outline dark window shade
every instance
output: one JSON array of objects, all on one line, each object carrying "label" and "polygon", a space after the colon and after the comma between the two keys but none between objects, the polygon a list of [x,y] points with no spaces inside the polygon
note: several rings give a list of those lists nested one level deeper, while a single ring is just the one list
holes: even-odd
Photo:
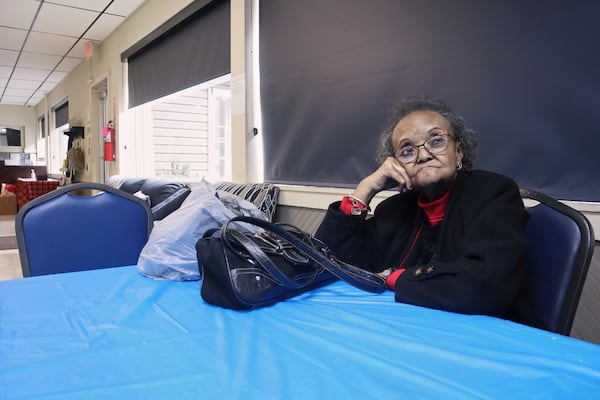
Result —
[{"label": "dark window shade", "polygon": [[560,199],[600,201],[600,180],[595,177],[600,167],[596,149],[600,146],[600,52],[589,50],[597,47],[596,21],[600,19],[600,2],[582,1],[562,1],[482,2],[478,0],[424,1],[390,0],[354,1],[342,0],[287,2],[276,0],[260,0],[260,44],[261,90],[264,136],[265,180],[277,183],[351,187],[377,167],[374,157],[379,137],[390,108],[401,98],[426,96],[445,100],[479,133],[480,145],[476,167],[501,172],[514,178],[521,186],[539,190]]},{"label": "dark window shade", "polygon": [[45,116],[41,116],[39,120],[39,124],[41,133],[41,138],[43,138],[47,135],[45,135],[46,129],[46,123]]},{"label": "dark window shade", "polygon": [[[129,108],[133,107],[229,73],[230,69],[230,4],[228,0],[215,0],[208,2],[204,0],[194,2],[171,20],[166,27],[161,27],[151,35],[154,39],[147,43],[148,39],[143,40],[144,46],[136,44],[121,55],[122,60],[128,61]],[[178,22],[173,27],[173,21]]]},{"label": "dark window shade", "polygon": [[21,130],[19,129],[6,128],[5,131],[7,131],[1,135],[5,137],[3,141],[4,143],[5,141],[5,145],[10,146],[21,146]]},{"label": "dark window shade", "polygon": [[59,106],[54,109],[55,117],[55,127],[57,128],[64,125],[68,123],[68,102],[65,102],[65,103]]}]

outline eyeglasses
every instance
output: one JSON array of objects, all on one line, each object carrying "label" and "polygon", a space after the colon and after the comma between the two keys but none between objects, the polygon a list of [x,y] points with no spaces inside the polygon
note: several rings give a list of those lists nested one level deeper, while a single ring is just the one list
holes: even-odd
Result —
[{"label": "eyeglasses", "polygon": [[454,137],[447,133],[441,133],[433,136],[420,145],[408,144],[404,145],[397,150],[395,157],[404,163],[409,163],[413,162],[417,159],[419,147],[423,147],[431,154],[438,154],[446,150],[450,139],[454,139]]}]

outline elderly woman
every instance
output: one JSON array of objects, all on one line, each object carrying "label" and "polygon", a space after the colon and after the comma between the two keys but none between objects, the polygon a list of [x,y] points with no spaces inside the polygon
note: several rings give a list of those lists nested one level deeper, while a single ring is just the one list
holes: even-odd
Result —
[{"label": "elderly woman", "polygon": [[[466,127],[462,118],[453,113],[443,102],[418,99],[401,102],[396,108],[384,133],[380,151],[380,168],[360,181],[352,194],[331,205],[316,235],[324,241],[338,258],[386,277],[386,285],[394,291],[396,301],[461,313],[492,315],[534,325],[525,284],[525,248],[524,227],[527,217],[517,186],[511,179],[495,173],[472,169],[476,147],[474,132]],[[375,194],[389,187],[391,182],[401,192],[385,200],[375,209],[372,217],[367,217],[370,202]]]}]

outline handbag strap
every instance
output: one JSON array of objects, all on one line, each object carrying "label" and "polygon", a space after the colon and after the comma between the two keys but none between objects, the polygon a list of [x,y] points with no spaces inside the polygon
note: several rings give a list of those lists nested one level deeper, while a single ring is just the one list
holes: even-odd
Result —
[{"label": "handbag strap", "polygon": [[[283,239],[307,257],[331,273],[338,278],[362,290],[374,293],[380,293],[385,291],[385,279],[376,274],[339,260],[329,253],[329,250],[323,245],[320,251],[314,248],[286,230],[276,224],[253,217],[239,216],[231,219],[222,226],[222,237],[227,231],[227,227],[230,223],[237,222],[243,222],[263,228],[266,231],[271,232]],[[271,273],[275,270],[279,271],[272,275],[278,279],[283,275],[285,280],[291,281],[279,268],[270,261],[269,257],[263,253],[263,255],[268,261],[267,265],[270,264],[267,270]],[[258,246],[252,243],[253,254],[263,251]],[[252,240],[245,238],[244,242]]]},{"label": "handbag strap", "polygon": [[273,262],[259,246],[243,234],[235,230],[229,229],[226,228],[221,231],[221,239],[231,248],[228,235],[235,238],[240,245],[242,245],[247,252],[252,258],[252,260],[260,265],[276,279],[280,283],[291,288],[301,288],[309,284],[314,279],[314,275],[310,276],[304,280],[293,280],[280,270],[278,266]]}]

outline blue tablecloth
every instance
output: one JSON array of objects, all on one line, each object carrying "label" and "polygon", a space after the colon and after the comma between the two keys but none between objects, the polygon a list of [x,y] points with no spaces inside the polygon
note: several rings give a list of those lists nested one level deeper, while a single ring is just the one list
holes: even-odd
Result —
[{"label": "blue tablecloth", "polygon": [[597,399],[600,395],[600,346],[490,317],[461,315],[395,303],[392,294],[372,295],[338,282],[274,306],[249,312],[226,310],[204,304],[199,293],[200,282],[155,281],[139,275],[134,266],[55,275],[0,282],[0,399],[372,399],[532,399]]}]

